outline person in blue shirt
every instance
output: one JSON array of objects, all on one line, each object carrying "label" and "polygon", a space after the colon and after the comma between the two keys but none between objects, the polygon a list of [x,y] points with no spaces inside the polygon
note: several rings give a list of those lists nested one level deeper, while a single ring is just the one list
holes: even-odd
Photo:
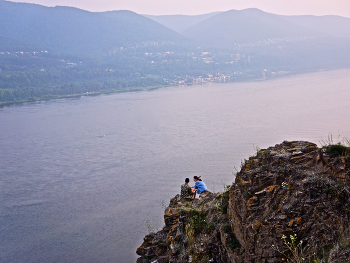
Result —
[{"label": "person in blue shirt", "polygon": [[200,177],[202,176],[194,176],[194,180],[195,184],[192,188],[194,189],[193,199],[195,199],[196,195],[197,192],[199,195],[203,193],[207,192],[207,187]]}]

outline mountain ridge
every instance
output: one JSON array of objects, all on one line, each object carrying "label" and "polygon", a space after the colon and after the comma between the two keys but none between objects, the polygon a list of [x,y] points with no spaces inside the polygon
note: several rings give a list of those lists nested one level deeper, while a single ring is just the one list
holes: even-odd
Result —
[{"label": "mountain ridge", "polygon": [[[350,19],[335,17],[325,17],[333,21],[328,28],[319,28],[313,17],[288,17],[267,13],[257,9],[233,10],[217,14],[211,13],[209,17],[186,30],[184,36],[151,19],[127,10],[100,12],[92,12],[70,7],[45,7],[40,5],[0,1],[0,103],[45,99],[90,92],[114,92],[183,83],[201,83],[205,81],[239,81],[251,79],[264,79],[283,74],[289,74],[326,69],[350,67],[350,38],[346,38],[350,23]],[[331,29],[339,24],[338,31]]]},{"label": "mountain ridge", "polygon": [[[224,48],[231,48],[235,45],[240,44],[249,44],[270,39],[323,37],[343,37],[350,38],[350,19],[344,18],[340,18],[336,16],[328,17],[309,17],[309,21],[304,21],[305,16],[291,17],[278,15],[265,12],[255,8],[240,10],[230,10],[209,18],[183,31],[182,34],[187,37],[191,37],[198,42],[211,47]],[[327,30],[322,29],[313,19],[322,21],[332,19],[333,23]],[[334,20],[341,20],[344,24],[343,34],[339,32],[331,34],[338,26],[339,22]],[[215,40],[220,38],[220,42]],[[325,21],[323,24],[327,24]]]},{"label": "mountain ridge", "polygon": [[59,6],[53,7],[46,7],[33,4],[17,3],[2,1],[0,4],[0,24],[3,26],[0,32],[0,36],[18,40],[32,44],[43,46],[59,51],[83,54],[105,54],[116,48],[141,44],[146,41],[179,43],[188,41],[183,37],[177,33],[149,19],[128,10],[104,12],[90,12],[76,8]]},{"label": "mountain ridge", "polygon": [[287,16],[268,13],[255,8],[251,8],[240,10],[230,10],[223,12],[216,12],[195,16],[175,15],[161,16],[141,15],[128,10],[120,10],[101,12],[92,12],[72,7],[59,6],[47,7],[35,4],[19,3],[7,1],[0,1],[0,23],[2,27],[0,31],[0,37],[16,40],[33,45],[40,46],[57,51],[82,54],[90,56],[96,56],[105,55],[122,47],[140,46],[143,42],[170,43],[183,47],[187,45],[231,49],[236,49],[238,45],[254,45],[259,42],[278,38],[280,42],[287,38],[296,40],[325,37],[350,39],[350,18],[335,16]]},{"label": "mountain ridge", "polygon": [[144,14],[143,16],[147,17],[173,30],[179,33],[192,26],[211,17],[221,13],[222,12],[213,12],[211,13],[204,14],[198,15],[179,15],[181,14],[175,15],[160,15],[158,16],[154,15],[150,15]]}]

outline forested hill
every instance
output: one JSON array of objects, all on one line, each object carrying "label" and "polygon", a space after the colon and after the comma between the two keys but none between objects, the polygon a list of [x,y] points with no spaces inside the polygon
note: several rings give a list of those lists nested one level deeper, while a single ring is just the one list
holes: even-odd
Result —
[{"label": "forested hill", "polygon": [[[151,19],[130,11],[91,12],[69,7],[46,7],[34,4],[16,3],[0,0],[0,105],[4,103],[53,98],[93,92],[115,92],[149,88],[157,86],[200,83],[211,81],[238,81],[250,79],[263,79],[292,73],[344,67],[350,67],[350,19],[332,16],[326,17],[300,16],[290,17],[270,14],[257,9],[235,10],[192,17],[179,15],[162,17],[158,20],[161,24]],[[166,23],[170,26],[178,25],[177,30],[193,25],[180,34],[166,27]]]},{"label": "forested hill", "polygon": [[200,15],[143,15],[175,31],[179,33],[180,33],[189,28],[211,17],[220,13],[222,12],[211,12],[213,13],[209,13]]},{"label": "forested hill", "polygon": [[311,16],[284,16],[264,12],[258,9],[251,8],[243,10],[230,10],[211,17],[190,27],[182,32],[183,35],[191,38],[207,46],[223,48],[234,48],[235,45],[255,45],[264,41],[277,41],[284,42],[290,40],[300,40],[308,38],[341,37],[350,38],[350,18],[346,18],[337,16],[325,16],[321,17]]},{"label": "forested hill", "polygon": [[350,38],[350,18],[338,16],[331,15],[325,16],[318,16],[304,15],[302,16],[283,16],[283,19],[313,30],[320,32],[323,36],[342,38]]},{"label": "forested hill", "polygon": [[160,24],[150,19],[130,11],[119,11],[95,13],[82,10],[70,7],[46,7],[34,4],[17,3],[5,1],[0,1],[0,37],[10,39],[56,51],[83,54],[89,56],[103,55],[113,51],[122,47],[127,47],[139,45],[144,42],[181,43],[189,43],[184,37]]},{"label": "forested hill", "polygon": [[[286,21],[278,15],[269,14],[257,9],[247,9],[245,10],[231,10],[212,17],[182,32],[186,36],[190,36],[200,42],[209,46],[224,47],[229,48],[237,44],[246,44],[268,39],[291,37],[303,37],[315,34],[312,30],[293,24],[292,22]],[[209,37],[207,32],[211,32]],[[216,41],[216,39],[220,39],[220,41]]]}]

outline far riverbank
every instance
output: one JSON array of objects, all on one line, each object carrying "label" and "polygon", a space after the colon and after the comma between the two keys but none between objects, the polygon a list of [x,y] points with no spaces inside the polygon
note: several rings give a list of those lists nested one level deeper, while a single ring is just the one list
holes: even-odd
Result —
[{"label": "far riverbank", "polygon": [[40,101],[45,101],[55,99],[72,98],[84,96],[95,96],[103,94],[108,94],[130,92],[144,91],[148,91],[166,87],[175,86],[203,85],[209,83],[215,82],[216,83],[227,83],[263,81],[286,77],[312,73],[317,72],[339,70],[344,69],[348,69],[348,66],[343,68],[337,68],[319,69],[303,71],[293,71],[295,72],[288,71],[270,72],[270,74],[265,74],[264,70],[260,76],[247,74],[245,75],[230,76],[222,75],[218,77],[198,78],[193,78],[193,82],[187,81],[183,81],[173,82],[166,85],[153,86],[139,87],[131,87],[119,89],[111,89],[73,94],[61,95],[46,95],[43,97],[33,97],[26,99],[21,100],[9,101],[0,102],[0,108],[6,106],[15,105],[19,105],[24,103]]}]

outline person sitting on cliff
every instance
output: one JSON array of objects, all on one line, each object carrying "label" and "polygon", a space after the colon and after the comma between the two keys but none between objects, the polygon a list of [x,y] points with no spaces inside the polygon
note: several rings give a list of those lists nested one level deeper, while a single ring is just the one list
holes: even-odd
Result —
[{"label": "person sitting on cliff", "polygon": [[199,195],[199,197],[203,196],[207,191],[207,187],[200,177],[202,176],[194,176],[194,180],[195,184],[192,188],[194,192],[192,199],[195,199],[197,192]]},{"label": "person sitting on cliff", "polygon": [[191,199],[193,195],[193,190],[189,185],[189,180],[190,182],[189,178],[186,178],[185,180],[185,184],[181,185],[181,197],[188,201],[191,200]]}]

